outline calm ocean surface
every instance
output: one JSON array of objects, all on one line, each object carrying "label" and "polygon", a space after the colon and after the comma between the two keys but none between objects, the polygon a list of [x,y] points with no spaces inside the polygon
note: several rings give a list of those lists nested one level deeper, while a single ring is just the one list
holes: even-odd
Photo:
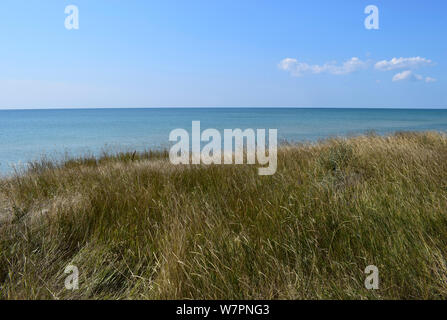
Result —
[{"label": "calm ocean surface", "polygon": [[193,109],[177,108],[175,109],[94,109],[72,110],[0,110],[0,174],[4,175],[12,172],[12,164],[23,164],[31,160],[39,159],[44,155],[53,159],[60,159],[66,154],[73,156],[85,154],[97,154],[103,151],[119,151],[142,150],[169,146],[168,136],[172,129],[183,128],[190,132],[192,120],[200,120],[202,131],[207,128],[225,129],[252,128],[278,129],[278,138],[293,141],[312,141],[332,136],[359,134],[371,130],[381,134],[405,130],[433,130],[447,132],[447,110],[325,109],[255,108],[201,108]]}]

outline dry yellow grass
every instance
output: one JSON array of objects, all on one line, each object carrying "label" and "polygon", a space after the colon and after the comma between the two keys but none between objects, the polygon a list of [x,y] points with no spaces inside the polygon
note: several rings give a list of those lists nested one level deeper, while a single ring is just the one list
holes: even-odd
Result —
[{"label": "dry yellow grass", "polygon": [[[435,133],[401,133],[390,137],[368,136],[329,140],[313,145],[284,146],[279,150],[278,171],[274,176],[257,176],[257,166],[240,165],[210,166],[172,166],[166,158],[166,153],[125,154],[72,160],[61,163],[42,162],[33,164],[27,172],[0,181],[0,270],[0,297],[12,299],[58,298],[133,299],[321,299],[382,299],[447,298],[447,136]],[[380,269],[380,290],[370,291],[364,288],[364,268],[372,263]],[[70,264],[76,265],[80,272],[80,288],[76,292],[64,289],[64,268]]]}]

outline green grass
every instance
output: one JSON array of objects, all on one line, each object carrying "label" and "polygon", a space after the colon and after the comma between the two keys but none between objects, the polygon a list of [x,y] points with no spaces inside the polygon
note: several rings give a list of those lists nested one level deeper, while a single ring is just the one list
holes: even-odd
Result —
[{"label": "green grass", "polygon": [[[332,139],[312,145],[283,146],[279,151],[277,173],[272,176],[257,176],[257,166],[242,165],[198,166],[174,166],[169,163],[166,152],[133,153],[56,162],[44,161],[32,164],[28,171],[0,181],[0,298],[7,299],[345,299],[446,299],[447,292],[447,136],[435,133],[401,133],[387,137],[371,135],[346,139]],[[80,273],[80,289],[75,291],[66,290],[64,269],[68,264],[77,265]],[[372,263],[380,270],[380,290],[366,290],[364,268]]]}]

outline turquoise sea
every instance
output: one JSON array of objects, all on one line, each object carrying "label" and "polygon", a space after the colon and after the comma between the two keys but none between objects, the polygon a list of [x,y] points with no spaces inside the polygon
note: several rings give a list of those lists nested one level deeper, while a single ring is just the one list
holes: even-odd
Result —
[{"label": "turquoise sea", "polygon": [[14,165],[22,166],[28,162],[45,156],[52,159],[60,159],[65,156],[75,156],[85,154],[98,154],[105,150],[110,152],[169,147],[169,134],[173,129],[183,128],[191,132],[191,122],[197,120],[201,121],[201,129],[214,128],[219,130],[240,128],[265,129],[278,129],[278,139],[292,141],[315,141],[326,137],[354,135],[372,131],[383,134],[399,131],[418,130],[416,131],[431,130],[447,132],[447,110],[397,109],[307,109],[285,108],[160,108],[156,109],[81,109],[59,110],[0,110],[0,175],[12,173]]}]

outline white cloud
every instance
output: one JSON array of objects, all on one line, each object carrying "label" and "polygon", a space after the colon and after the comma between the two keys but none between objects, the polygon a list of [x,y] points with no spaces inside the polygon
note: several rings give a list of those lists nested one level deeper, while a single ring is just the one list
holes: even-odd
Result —
[{"label": "white cloud", "polygon": [[[278,65],[279,69],[289,72],[293,76],[298,77],[310,74],[320,74],[343,75],[349,74],[368,67],[371,63],[363,61],[356,57],[354,57],[338,65],[336,62],[330,62],[320,65],[316,64],[312,65],[293,58],[284,58]],[[437,82],[437,79],[430,77],[423,77],[422,75],[414,73],[412,70],[423,66],[431,65],[433,61],[417,56],[419,57],[401,58],[394,58],[390,60],[383,60],[378,62],[374,65],[375,69],[382,71],[388,71],[398,69],[407,69],[393,76],[392,81],[395,82],[407,80],[410,81],[424,81],[427,83]]]},{"label": "white cloud", "polygon": [[338,65],[334,62],[326,63],[322,65],[310,65],[306,63],[300,62],[296,59],[290,58],[283,59],[279,64],[278,67],[282,70],[290,72],[291,75],[296,76],[301,76],[305,74],[321,74],[325,73],[335,75],[342,75],[351,73],[366,67],[366,63],[362,61],[357,57],[353,57],[342,64]]},{"label": "white cloud", "polygon": [[392,79],[393,82],[404,81],[402,80],[417,81],[424,81],[427,83],[435,82],[437,80],[436,79],[429,77],[424,77],[418,74],[413,73],[411,70],[407,70],[400,73],[397,73]]},{"label": "white cloud", "polygon": [[433,64],[431,60],[425,58],[419,57],[402,58],[404,57],[398,58],[393,58],[389,61],[385,60],[380,61],[375,64],[375,69],[382,71],[386,71],[398,69],[409,69]]},{"label": "white cloud", "polygon": [[407,70],[400,73],[397,73],[392,79],[393,82],[402,81],[404,80],[419,81],[423,79],[423,77],[419,75],[415,74],[410,70]]}]

